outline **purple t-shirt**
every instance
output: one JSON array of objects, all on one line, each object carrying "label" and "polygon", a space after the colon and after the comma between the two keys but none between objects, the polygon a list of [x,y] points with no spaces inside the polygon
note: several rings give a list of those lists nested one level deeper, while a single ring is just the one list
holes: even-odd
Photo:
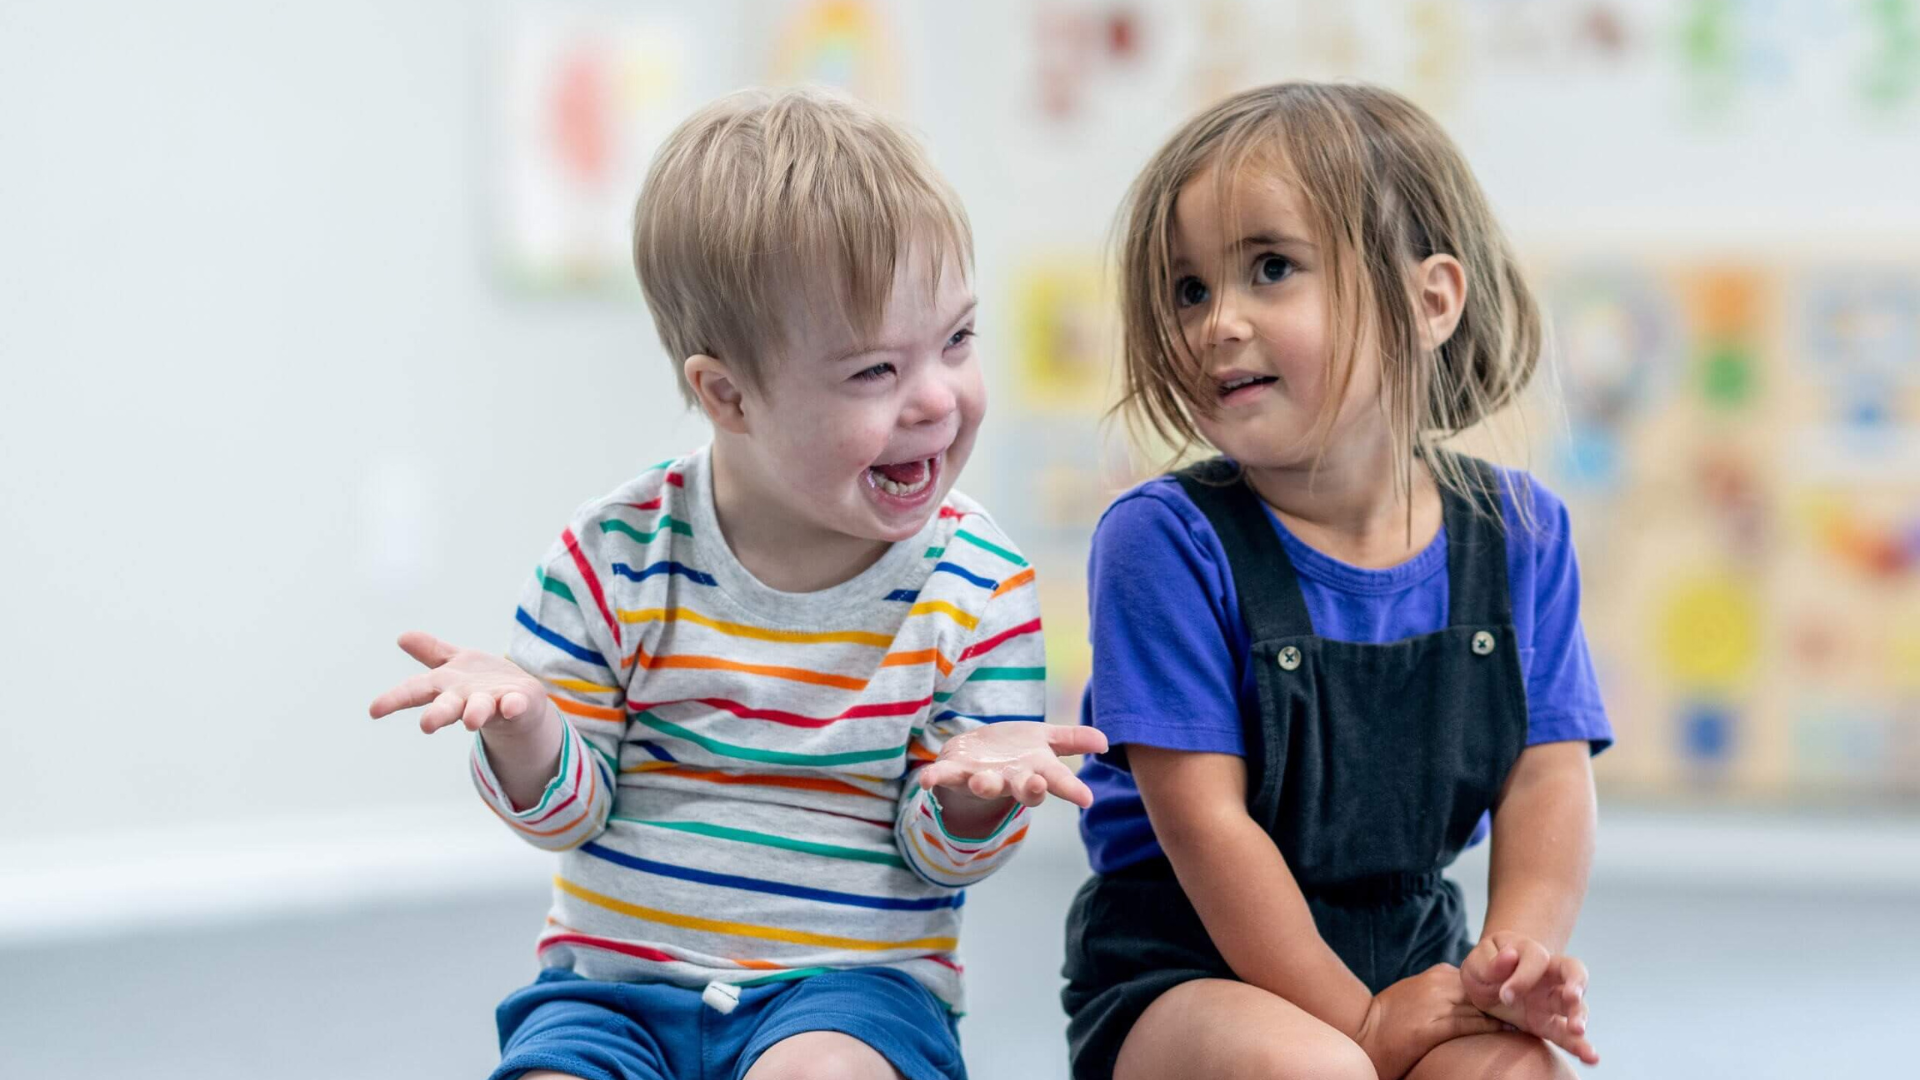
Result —
[{"label": "purple t-shirt", "polygon": [[[1224,549],[1210,523],[1173,478],[1163,476],[1134,487],[1108,507],[1095,531],[1089,564],[1093,672],[1082,701],[1082,722],[1098,726],[1115,746],[1133,743],[1168,749],[1243,754],[1243,723],[1259,713],[1246,629]],[[1506,472],[1502,506],[1508,523],[1517,523],[1514,496],[1531,499],[1533,530],[1514,524],[1506,530],[1509,589],[1528,706],[1528,745],[1584,738],[1596,753],[1613,742],[1579,617],[1580,585],[1565,505],[1529,474]],[[1298,539],[1268,511],[1295,571],[1316,636],[1358,643],[1389,643],[1439,631],[1448,623],[1447,535],[1444,526],[1430,544],[1406,563],[1387,569],[1364,569],[1331,558]],[[1080,774],[1096,796],[1082,816],[1081,830],[1094,871],[1106,873],[1161,854],[1131,772],[1107,755],[1088,759]],[[1474,841],[1487,832],[1484,819]]]}]

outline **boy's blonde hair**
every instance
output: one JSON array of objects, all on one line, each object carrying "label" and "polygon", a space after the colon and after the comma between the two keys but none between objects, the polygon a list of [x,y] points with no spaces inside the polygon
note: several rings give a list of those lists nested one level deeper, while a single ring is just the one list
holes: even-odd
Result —
[{"label": "boy's blonde hair", "polygon": [[635,211],[633,246],[636,273],[685,398],[694,401],[683,371],[684,360],[699,353],[716,357],[749,384],[759,385],[768,360],[786,346],[796,303],[844,320],[860,341],[868,340],[883,322],[897,264],[909,249],[931,260],[934,286],[948,257],[970,272],[973,240],[964,208],[913,137],[897,123],[859,102],[824,90],[806,87],[781,90],[744,90],[713,101],[681,124],[662,145],[650,168]]},{"label": "boy's blonde hair", "polygon": [[[1432,118],[1399,94],[1363,85],[1288,82],[1230,96],[1184,124],[1160,150],[1131,187],[1120,227],[1124,353],[1123,395],[1117,407],[1137,435],[1172,445],[1176,459],[1204,441],[1193,421],[1195,408],[1205,409],[1202,362],[1188,350],[1176,307],[1171,247],[1176,199],[1189,182],[1212,168],[1224,219],[1238,224],[1232,181],[1247,166],[1278,171],[1294,179],[1328,272],[1331,340],[1345,344],[1331,362],[1330,395],[1316,426],[1323,447],[1355,369],[1366,320],[1371,315],[1382,375],[1382,402],[1395,443],[1408,451],[1396,459],[1395,480],[1410,506],[1413,459],[1424,456],[1438,482],[1464,495],[1478,486],[1454,455],[1433,453],[1436,444],[1480,422],[1515,399],[1535,373],[1544,340],[1540,310],[1473,174],[1453,142]],[[1467,281],[1464,309],[1452,337],[1435,352],[1421,350],[1412,268],[1435,252],[1455,256]]]}]

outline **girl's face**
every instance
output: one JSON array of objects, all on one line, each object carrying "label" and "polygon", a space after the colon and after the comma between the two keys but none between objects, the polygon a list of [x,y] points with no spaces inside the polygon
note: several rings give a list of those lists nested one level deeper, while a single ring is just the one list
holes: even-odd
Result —
[{"label": "girl's face", "polygon": [[1354,373],[1338,403],[1328,399],[1339,388],[1331,370],[1339,343],[1332,340],[1325,262],[1294,184],[1274,170],[1244,169],[1230,182],[1228,207],[1221,206],[1215,170],[1207,169],[1188,182],[1175,199],[1172,242],[1174,302],[1185,341],[1206,376],[1194,414],[1199,431],[1217,450],[1251,468],[1293,468],[1311,464],[1321,448],[1316,426],[1334,410],[1326,444],[1330,458],[1354,438],[1384,433],[1384,416],[1376,406],[1380,391],[1380,368],[1371,348],[1370,320],[1358,320],[1362,334]]}]

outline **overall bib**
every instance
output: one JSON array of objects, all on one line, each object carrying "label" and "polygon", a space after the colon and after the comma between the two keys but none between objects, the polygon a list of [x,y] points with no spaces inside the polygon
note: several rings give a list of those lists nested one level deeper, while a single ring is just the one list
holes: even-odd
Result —
[{"label": "overall bib", "polygon": [[[1439,962],[1459,963],[1471,949],[1459,887],[1442,876],[1493,804],[1526,740],[1528,711],[1508,592],[1506,551],[1496,473],[1482,462],[1463,459],[1479,505],[1442,488],[1448,549],[1449,624],[1438,632],[1387,644],[1346,643],[1315,636],[1295,571],[1264,506],[1231,463],[1215,458],[1175,474],[1221,539],[1249,634],[1259,709],[1244,731],[1249,814],[1269,832],[1304,894],[1321,936],[1372,992]],[[1068,913],[1064,991],[1075,1080],[1107,1080],[1129,1029],[1158,996],[1192,978],[1234,978],[1163,856],[1088,880]]]}]

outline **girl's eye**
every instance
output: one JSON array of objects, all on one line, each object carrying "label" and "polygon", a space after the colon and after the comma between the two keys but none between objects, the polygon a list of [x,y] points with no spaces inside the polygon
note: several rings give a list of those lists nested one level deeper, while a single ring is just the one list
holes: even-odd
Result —
[{"label": "girl's eye", "polygon": [[1199,279],[1190,276],[1182,278],[1175,283],[1175,293],[1176,305],[1183,308],[1197,305],[1205,302],[1209,295],[1206,287]]},{"label": "girl's eye", "polygon": [[1269,254],[1260,257],[1255,264],[1256,280],[1262,283],[1274,283],[1280,281],[1292,271],[1294,265],[1286,257]]},{"label": "girl's eye", "polygon": [[957,348],[976,335],[972,328],[963,328],[951,336],[947,342],[947,349]]},{"label": "girl's eye", "polygon": [[883,362],[874,365],[855,374],[852,378],[859,381],[876,381],[884,378],[894,373],[895,369],[892,363]]}]

